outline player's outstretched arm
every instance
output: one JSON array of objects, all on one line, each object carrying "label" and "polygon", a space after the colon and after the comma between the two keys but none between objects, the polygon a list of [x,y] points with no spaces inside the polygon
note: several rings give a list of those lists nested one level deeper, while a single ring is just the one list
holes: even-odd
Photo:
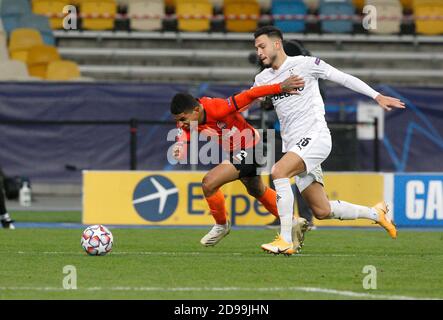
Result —
[{"label": "player's outstretched arm", "polygon": [[282,82],[278,84],[258,86],[242,92],[232,97],[232,99],[237,109],[241,109],[252,103],[256,99],[270,95],[278,94],[283,93],[299,94],[297,90],[299,88],[304,87],[305,83],[301,77],[295,76],[291,76]]},{"label": "player's outstretched arm", "polygon": [[399,99],[383,95],[374,90],[368,85],[364,82],[358,78],[351,75],[343,72],[329,65],[329,75],[326,79],[333,81],[342,85],[354,91],[361,93],[374,99],[384,110],[390,111],[394,108],[405,108],[405,104]]}]

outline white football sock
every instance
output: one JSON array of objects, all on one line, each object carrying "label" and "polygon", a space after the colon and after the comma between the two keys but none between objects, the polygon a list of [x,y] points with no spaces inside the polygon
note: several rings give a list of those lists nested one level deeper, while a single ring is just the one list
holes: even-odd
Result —
[{"label": "white football sock", "polygon": [[331,209],[331,213],[329,218],[333,219],[348,220],[354,220],[360,218],[369,219],[374,221],[378,221],[378,215],[377,211],[373,208],[357,205],[343,201],[338,200],[336,201],[330,201]]},{"label": "white football sock", "polygon": [[292,243],[292,223],[293,217],[294,199],[294,195],[290,183],[290,179],[286,178],[282,178],[273,180],[275,187],[277,195],[277,207],[281,225],[281,235],[283,239],[287,242]]}]

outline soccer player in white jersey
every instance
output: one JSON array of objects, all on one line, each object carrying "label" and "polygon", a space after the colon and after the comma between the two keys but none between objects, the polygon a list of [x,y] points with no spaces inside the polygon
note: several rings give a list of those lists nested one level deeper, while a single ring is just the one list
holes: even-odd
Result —
[{"label": "soccer player in white jersey", "polygon": [[386,230],[393,239],[397,237],[396,227],[387,215],[388,209],[385,202],[381,202],[372,207],[366,207],[338,200],[334,201],[329,201],[323,186],[321,163],[327,158],[331,150],[331,135],[324,117],[324,103],[319,91],[318,78],[326,79],[340,84],[348,88],[372,98],[383,108],[389,111],[393,108],[405,108],[404,103],[397,99],[380,94],[359,79],[340,71],[318,58],[302,56],[288,57],[284,51],[282,43],[283,37],[280,30],[272,26],[265,26],[257,30],[254,35],[256,52],[259,58],[266,68],[255,77],[255,86],[277,83],[285,79],[290,75],[299,76],[305,81],[305,87],[298,89],[299,95],[285,94],[274,95],[272,99],[280,122],[284,156],[273,166],[271,174],[277,193],[277,206],[281,224],[281,231],[274,241],[261,246],[263,250],[272,253],[289,255],[296,253],[298,248],[294,247],[291,236],[293,224],[293,210],[294,198],[289,179],[295,176],[297,186],[317,219],[330,219],[351,220],[361,218],[373,220]]}]

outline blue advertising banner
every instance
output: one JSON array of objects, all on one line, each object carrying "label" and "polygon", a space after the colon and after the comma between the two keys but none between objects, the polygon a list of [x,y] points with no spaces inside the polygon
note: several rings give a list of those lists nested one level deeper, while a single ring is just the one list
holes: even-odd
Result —
[{"label": "blue advertising banner", "polygon": [[394,178],[394,211],[396,226],[405,227],[443,227],[443,174],[425,174],[421,175],[413,174],[397,174]]}]

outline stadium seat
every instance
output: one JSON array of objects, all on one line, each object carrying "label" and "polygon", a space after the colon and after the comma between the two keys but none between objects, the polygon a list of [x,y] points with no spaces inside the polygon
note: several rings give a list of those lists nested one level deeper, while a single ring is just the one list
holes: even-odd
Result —
[{"label": "stadium seat", "polygon": [[[63,15],[63,8],[67,5],[71,4],[71,1],[67,0],[32,0],[32,10],[34,14],[43,15]],[[49,19],[50,25],[52,29],[63,29],[63,17],[50,17]]]},{"label": "stadium seat", "polygon": [[413,4],[414,0],[400,0],[403,8],[408,10],[412,10],[413,8]]},{"label": "stadium seat", "polygon": [[221,10],[223,8],[224,0],[210,0],[210,1],[212,4],[214,9],[217,10]]},{"label": "stadium seat", "polygon": [[3,25],[5,30],[8,34],[14,29],[18,27],[18,22],[21,15],[27,14],[31,13],[30,3],[26,0],[3,0],[0,4],[0,15],[2,18]]},{"label": "stadium seat", "polygon": [[403,14],[402,6],[398,0],[366,0],[366,4],[375,6],[377,9],[377,16],[388,18],[386,19],[377,19],[377,28],[368,30],[372,33],[381,34],[389,34],[400,33],[401,25],[402,18]]},{"label": "stadium seat", "polygon": [[[226,31],[233,32],[252,32],[257,29],[258,21],[260,14],[260,9],[259,5],[256,1],[238,0],[225,0],[224,4],[225,26]],[[239,19],[237,18],[242,15],[249,16],[244,19]],[[229,17],[234,16],[236,17]]]},{"label": "stadium seat", "polygon": [[[307,15],[307,7],[303,1],[287,0],[274,0],[272,3],[272,9],[271,11],[273,15],[283,15],[287,14],[294,15]],[[279,28],[283,32],[304,32],[306,24],[304,20],[279,20],[274,18],[274,25]]]},{"label": "stadium seat", "polygon": [[6,60],[4,61],[0,61],[0,70],[2,70],[2,72],[0,72],[0,81],[10,81],[23,80],[27,81],[29,80],[33,80],[33,78],[29,76],[28,70],[25,63],[15,60]]},{"label": "stadium seat", "polygon": [[41,35],[39,31],[35,29],[27,28],[17,28],[11,32],[9,44],[9,52],[11,59],[18,60],[27,63],[28,51],[34,46],[39,45],[43,45],[43,40]]},{"label": "stadium seat", "polygon": [[75,62],[66,60],[59,60],[57,61],[53,61],[48,64],[46,76],[46,80],[57,81],[65,81],[79,79],[81,76],[80,71],[78,66]]},{"label": "stadium seat", "polygon": [[[136,30],[144,30],[148,31],[153,30],[162,30],[162,20],[161,16],[165,15],[165,6],[163,0],[152,0],[148,2],[141,0],[138,1],[133,1],[129,2],[128,11],[130,18],[130,25],[131,29]],[[159,18],[139,19],[131,17],[134,15],[156,15],[160,16]]]},{"label": "stadium seat", "polygon": [[352,0],[354,6],[357,10],[359,14],[361,14],[364,6],[365,6],[365,0]]},{"label": "stadium seat", "polygon": [[[84,29],[93,30],[110,30],[114,28],[114,17],[117,12],[117,3],[113,0],[89,0],[87,1],[82,1],[80,4],[80,11],[82,15],[82,21],[82,25]],[[102,15],[107,17],[92,18],[94,15]]]},{"label": "stadium seat", "polygon": [[421,0],[419,1],[415,0],[413,5],[413,9],[416,20],[415,22],[416,26],[416,33],[428,35],[437,35],[443,33],[443,19],[436,20],[428,19],[420,19],[420,17],[443,16],[443,5],[442,1],[438,0]]},{"label": "stadium seat", "polygon": [[42,45],[38,45],[40,46],[35,46],[30,49],[28,53],[28,61],[27,61],[29,73],[30,75],[41,78],[45,78],[47,73],[47,67],[50,62],[60,60],[60,56],[56,48],[52,46]]},{"label": "stadium seat", "polygon": [[[319,15],[343,15],[354,16],[354,8],[351,2],[344,0],[321,0],[319,10]],[[351,33],[353,30],[353,19],[334,20],[334,21],[329,20],[325,20],[321,21],[321,31],[329,33]]]},{"label": "stadium seat", "polygon": [[272,6],[272,0],[257,0],[259,4],[260,8],[262,12],[267,12],[271,10]]},{"label": "stadium seat", "polygon": [[50,45],[55,45],[55,37],[54,39],[52,28],[50,27],[49,20],[46,16],[40,15],[30,14],[22,15],[19,20],[18,24],[19,28],[30,28],[38,30],[43,38],[44,43]]},{"label": "stadium seat", "polygon": [[[178,31],[188,31],[199,32],[206,31],[210,30],[211,22],[210,17],[213,13],[213,8],[212,3],[206,0],[182,0],[177,2],[176,7],[176,13],[179,17],[178,18]],[[187,19],[184,17],[187,15],[203,15],[208,17],[196,19],[195,18]]]},{"label": "stadium seat", "polygon": [[320,0],[304,0],[304,2],[309,9],[309,10],[313,11],[317,11],[319,7],[319,4]]}]

